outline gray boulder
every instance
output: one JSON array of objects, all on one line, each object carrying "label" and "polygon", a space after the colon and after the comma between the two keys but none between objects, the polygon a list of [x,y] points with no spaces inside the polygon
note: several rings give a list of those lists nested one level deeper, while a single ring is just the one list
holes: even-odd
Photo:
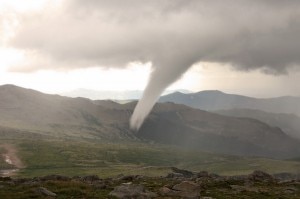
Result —
[{"label": "gray boulder", "polygon": [[114,188],[114,190],[108,195],[115,197],[125,199],[150,199],[158,196],[157,195],[157,194],[146,190],[143,185],[127,184],[123,184]]},{"label": "gray boulder", "polygon": [[37,192],[38,192],[46,196],[56,197],[56,194],[43,187],[39,187],[38,189],[37,187]]}]

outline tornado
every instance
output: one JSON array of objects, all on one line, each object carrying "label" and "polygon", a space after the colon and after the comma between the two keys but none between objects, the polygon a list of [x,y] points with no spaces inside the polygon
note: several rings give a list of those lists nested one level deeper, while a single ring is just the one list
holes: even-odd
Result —
[{"label": "tornado", "polygon": [[[174,59],[171,61],[164,62],[155,66],[152,72],[148,83],[145,89],[141,98],[138,102],[130,119],[130,128],[135,131],[138,131],[142,125],[144,121],[149,114],[158,99],[165,89],[174,82],[182,76],[194,63],[189,61],[185,59],[180,60]],[[163,63],[163,67],[159,66]]]}]

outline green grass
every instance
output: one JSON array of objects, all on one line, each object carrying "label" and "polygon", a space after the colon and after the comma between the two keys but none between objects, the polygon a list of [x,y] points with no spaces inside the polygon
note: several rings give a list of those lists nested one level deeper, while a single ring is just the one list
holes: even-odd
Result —
[{"label": "green grass", "polygon": [[[271,173],[287,172],[296,173],[300,173],[300,161],[294,161],[277,160],[261,158],[249,158],[207,153],[205,152],[183,150],[179,148],[166,146],[142,143],[115,143],[99,142],[59,141],[55,140],[49,141],[32,141],[25,140],[21,141],[9,141],[16,145],[19,150],[19,155],[26,167],[20,170],[18,176],[27,177],[41,176],[51,174],[58,174],[71,176],[96,174],[102,177],[109,177],[121,174],[135,174],[151,176],[156,176],[165,175],[171,171],[169,167],[175,167],[195,171],[199,171],[203,170],[224,175],[237,175],[250,173],[254,170],[262,170]],[[5,164],[0,161],[0,167]]]},{"label": "green grass", "polygon": [[95,186],[91,186],[85,183],[73,181],[69,181],[65,182],[61,181],[50,181],[35,185],[26,185],[22,184],[14,186],[8,186],[4,184],[5,189],[0,189],[0,198],[19,199],[38,198],[36,199],[51,198],[53,197],[46,197],[37,191],[38,187],[42,186],[54,192],[58,195],[56,198],[60,199],[79,198],[107,198],[108,194],[112,189],[99,189]]}]

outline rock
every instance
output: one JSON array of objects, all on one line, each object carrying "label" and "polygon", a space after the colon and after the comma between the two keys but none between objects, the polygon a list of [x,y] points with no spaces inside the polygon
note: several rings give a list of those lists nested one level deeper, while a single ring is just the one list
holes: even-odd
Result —
[{"label": "rock", "polygon": [[255,181],[269,182],[273,182],[275,179],[269,174],[262,171],[257,170],[253,172],[254,173],[248,175],[248,179]]},{"label": "rock", "polygon": [[71,178],[66,176],[56,175],[49,175],[35,179],[38,181],[40,180],[43,181],[47,181],[51,180],[60,181],[67,181],[71,180]]},{"label": "rock", "polygon": [[98,189],[106,189],[107,187],[108,186],[103,183],[99,183],[101,184],[95,184],[94,187],[96,187]]},{"label": "rock", "polygon": [[159,191],[160,194],[163,195],[168,195],[172,190],[167,187],[162,187]]},{"label": "rock", "polygon": [[240,192],[245,191],[245,187],[244,186],[234,185],[230,185],[231,189],[236,190],[234,191]]},{"label": "rock", "polygon": [[34,185],[38,185],[41,183],[37,181],[32,180],[34,181],[27,181],[22,184],[32,186]]},{"label": "rock", "polygon": [[122,184],[122,185],[115,187],[113,191],[109,193],[109,195],[115,197],[125,199],[148,199],[152,198],[157,197],[157,194],[146,190],[145,189],[143,185],[138,185],[132,184],[126,185]]},{"label": "rock", "polygon": [[168,178],[184,178],[184,175],[180,173],[170,173],[165,177]]},{"label": "rock", "polygon": [[176,191],[169,188],[165,186],[163,187],[159,190],[160,195],[165,196],[176,196],[174,195],[178,194],[179,191]]},{"label": "rock", "polygon": [[288,194],[292,194],[296,193],[298,189],[294,187],[287,187],[284,192]]},{"label": "rock", "polygon": [[20,178],[12,180],[17,184],[20,184],[30,182],[37,181],[35,179],[25,178]]},{"label": "rock", "polygon": [[202,171],[196,174],[197,179],[198,178],[204,178],[209,177],[209,173],[206,171]]},{"label": "rock", "polygon": [[173,186],[174,191],[175,190],[182,191],[194,191],[196,188],[197,190],[200,189],[200,186],[197,184],[191,181],[184,181],[178,184]]},{"label": "rock", "polygon": [[128,176],[123,176],[119,178],[119,180],[126,181],[132,181],[136,178],[135,177],[134,175],[126,175]]},{"label": "rock", "polygon": [[284,172],[282,173],[278,173],[273,175],[273,177],[281,182],[287,182],[296,180],[300,179],[300,176],[296,174],[293,174]]},{"label": "rock", "polygon": [[56,194],[43,187],[39,187],[38,189],[37,187],[37,192],[38,192],[46,196],[56,197]]},{"label": "rock", "polygon": [[212,173],[208,175],[210,176],[208,177],[215,179],[220,178],[220,176],[218,174]]},{"label": "rock", "polygon": [[0,177],[0,181],[7,182],[8,181],[12,181],[12,178],[10,177]]},{"label": "rock", "polygon": [[174,173],[181,174],[184,176],[182,177],[189,178],[196,176],[195,175],[193,172],[181,169],[175,168],[177,167],[173,167],[171,168]]},{"label": "rock", "polygon": [[96,175],[90,175],[88,176],[83,176],[81,179],[84,181],[89,181],[90,182],[102,180]]},{"label": "rock", "polygon": [[258,193],[259,190],[257,188],[248,186],[231,185],[230,185],[231,189],[232,189],[238,193],[243,192],[254,192]]},{"label": "rock", "polygon": [[227,180],[240,181],[244,181],[248,180],[248,176],[246,175],[237,175],[235,176],[227,176],[226,179]]},{"label": "rock", "polygon": [[200,185],[197,184],[193,182],[189,181],[184,181],[176,185],[174,185],[172,189],[176,191],[180,191],[178,193],[179,196],[186,198],[199,198],[200,196]]}]

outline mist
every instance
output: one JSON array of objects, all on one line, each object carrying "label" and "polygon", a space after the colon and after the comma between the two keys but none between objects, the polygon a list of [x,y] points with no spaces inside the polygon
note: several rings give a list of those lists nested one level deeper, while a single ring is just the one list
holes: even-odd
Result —
[{"label": "mist", "polygon": [[239,70],[250,71],[258,68],[263,72],[273,75],[288,73],[289,68],[299,68],[300,58],[300,2],[295,0],[281,1],[254,0],[250,1],[242,0],[238,1],[202,0],[165,0],[143,1],[137,0],[109,1],[105,0],[93,1],[66,0],[58,7],[51,7],[40,12],[18,16],[19,25],[9,43],[12,47],[24,50],[28,56],[27,62],[13,67],[9,70],[16,72],[31,72],[42,69],[59,69],[68,70],[94,66],[108,68],[126,68],[128,63],[136,61],[144,63],[152,62],[152,71],[150,79],[142,97],[138,103],[131,118],[130,124],[132,129],[138,130],[161,94],[167,87],[178,79],[194,64],[201,62],[215,62],[232,66],[233,70]]}]

